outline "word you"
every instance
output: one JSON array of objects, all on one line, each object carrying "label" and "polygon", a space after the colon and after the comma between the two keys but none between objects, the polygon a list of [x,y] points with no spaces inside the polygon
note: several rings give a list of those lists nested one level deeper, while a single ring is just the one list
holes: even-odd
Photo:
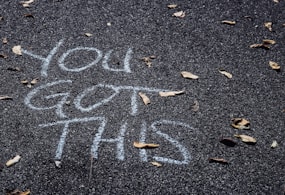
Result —
[{"label": "word you", "polygon": [[[102,51],[94,47],[75,47],[77,48],[70,49],[65,52],[61,56],[58,60],[58,65],[62,70],[70,72],[80,72],[87,69],[92,67],[99,63],[99,62],[102,58],[102,65],[103,69],[105,69],[109,71],[131,73],[130,64],[131,54],[133,53],[131,48],[128,49],[126,53],[125,57],[123,61],[123,68],[114,68],[110,67],[109,62],[110,57],[113,51],[114,50],[108,50],[104,56]],[[48,76],[48,71],[49,67],[54,55],[56,54],[60,47],[64,42],[64,39],[61,39],[56,45],[49,53],[46,57],[39,55],[33,53],[33,52],[23,49],[21,49],[22,53],[30,56],[41,61],[42,61],[41,68],[41,76],[46,77]],[[66,63],[66,60],[68,56],[75,55],[78,51],[95,52],[98,56],[91,62],[87,64],[85,64],[80,67],[68,67]]]}]

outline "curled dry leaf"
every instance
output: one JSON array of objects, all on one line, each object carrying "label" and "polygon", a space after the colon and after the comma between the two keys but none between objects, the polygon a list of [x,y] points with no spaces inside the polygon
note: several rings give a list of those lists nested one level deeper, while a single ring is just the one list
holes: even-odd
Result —
[{"label": "curled dry leaf", "polygon": [[219,70],[220,73],[224,75],[228,78],[231,79],[233,77],[232,74],[224,70]]},{"label": "curled dry leaf", "polygon": [[247,120],[243,118],[233,118],[232,121],[232,125],[231,123],[232,127],[233,127],[237,129],[243,130],[247,130],[250,129],[250,122]]},{"label": "curled dry leaf", "polygon": [[162,166],[162,164],[154,161],[150,163],[155,166],[160,167]]},{"label": "curled dry leaf", "polygon": [[230,138],[223,138],[219,141],[222,143],[226,145],[226,146],[233,147],[237,144],[235,141]]},{"label": "curled dry leaf", "polygon": [[196,100],[194,100],[194,103],[192,107],[192,111],[197,112],[199,109],[199,102]]},{"label": "curled dry leaf", "polygon": [[279,64],[273,61],[269,61],[269,66],[274,70],[280,70],[280,65],[277,65]]},{"label": "curled dry leaf", "polygon": [[0,95],[0,100],[12,100],[12,97],[5,95]]},{"label": "curled dry leaf", "polygon": [[166,92],[159,92],[159,95],[162,97],[166,97],[179,95],[184,93],[186,91],[170,91]]},{"label": "curled dry leaf", "polygon": [[19,45],[15,46],[12,48],[13,53],[17,54],[18,55],[22,55],[21,48],[21,46]]},{"label": "curled dry leaf", "polygon": [[243,142],[247,143],[250,143],[255,144],[256,143],[256,139],[250,136],[246,135],[241,135],[235,134],[237,135],[233,135],[238,138],[240,138]]},{"label": "curled dry leaf", "polygon": [[24,191],[24,192],[17,189],[15,190],[14,190],[10,192],[7,193],[7,195],[29,195],[30,194],[30,190],[28,190]]},{"label": "curled dry leaf", "polygon": [[34,18],[34,15],[29,13],[27,14],[26,14],[23,16],[30,18]]},{"label": "curled dry leaf", "polygon": [[198,79],[199,77],[198,76],[186,71],[182,71],[181,73],[182,77],[192,79]]},{"label": "curled dry leaf", "polygon": [[180,12],[176,12],[172,15],[175,17],[182,18],[184,18],[186,14],[185,13],[184,11],[178,11]]},{"label": "curled dry leaf", "polygon": [[225,24],[231,25],[235,25],[237,23],[235,21],[223,20],[222,23]]},{"label": "curled dry leaf", "polygon": [[18,155],[17,155],[12,159],[11,159],[6,162],[6,166],[9,167],[13,165],[18,162],[19,162],[19,161],[21,157]]},{"label": "curled dry leaf", "polygon": [[228,164],[228,161],[224,160],[226,159],[220,158],[209,158],[209,162],[211,163],[214,162],[224,164]]},{"label": "curled dry leaf", "polygon": [[278,3],[279,3],[279,0],[273,0],[273,2]]},{"label": "curled dry leaf", "polygon": [[269,31],[272,31],[272,22],[265,22],[264,25]]},{"label": "curled dry leaf", "polygon": [[159,147],[159,144],[149,143],[143,143],[134,141],[136,142],[133,143],[134,147],[139,148],[155,148]]},{"label": "curled dry leaf", "polygon": [[141,92],[139,92],[139,95],[142,99],[145,105],[151,104],[150,103],[150,99],[146,96],[147,95]]},{"label": "curled dry leaf", "polygon": [[271,148],[276,148],[278,145],[277,141],[275,140],[274,140],[271,145]]},{"label": "curled dry leaf", "polygon": [[12,71],[20,71],[22,70],[18,67],[8,67],[7,70]]},{"label": "curled dry leaf", "polygon": [[94,35],[90,33],[85,33],[85,36],[90,37]]},{"label": "curled dry leaf", "polygon": [[167,6],[169,9],[173,9],[177,7],[179,5],[175,4],[171,4]]}]

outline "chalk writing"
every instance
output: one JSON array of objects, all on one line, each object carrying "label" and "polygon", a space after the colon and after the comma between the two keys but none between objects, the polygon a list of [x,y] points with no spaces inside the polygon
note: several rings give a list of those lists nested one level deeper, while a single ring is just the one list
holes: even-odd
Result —
[{"label": "chalk writing", "polygon": [[[61,160],[63,156],[64,147],[72,124],[96,124],[97,129],[94,129],[94,136],[91,148],[92,158],[99,159],[100,146],[102,143],[109,144],[115,144],[116,148],[116,159],[120,161],[125,160],[125,135],[129,128],[128,120],[123,120],[118,128],[111,126],[113,132],[117,132],[115,137],[111,138],[104,137],[108,121],[107,117],[103,116],[94,116],[82,118],[74,118],[70,119],[70,116],[64,112],[64,107],[71,95],[69,87],[72,87],[72,80],[58,80],[56,81],[47,83],[33,89],[28,93],[24,100],[25,105],[31,109],[39,111],[52,110],[59,119],[54,122],[42,124],[38,125],[42,128],[57,126],[62,126],[62,131],[57,146],[55,154],[55,160]],[[162,91],[168,92],[169,90],[137,86],[119,85],[115,85],[98,83],[98,84],[84,89],[76,95],[73,101],[74,108],[83,113],[85,112],[89,113],[111,102],[124,91],[130,93],[130,115],[135,116],[138,114],[138,92],[154,93],[158,93]],[[132,73],[130,63],[133,50],[129,48],[124,57],[122,67],[115,67],[109,64],[113,50],[109,50],[105,53],[94,47],[78,47],[69,49],[58,58],[57,63],[60,69],[64,71],[78,73],[98,65],[102,61],[102,69],[114,72]],[[190,164],[191,156],[187,148],[180,142],[166,133],[166,129],[173,128],[178,129],[180,128],[192,131],[195,129],[186,123],[169,120],[159,120],[148,124],[143,119],[141,126],[139,137],[140,142],[147,142],[147,135],[151,134],[171,144],[167,146],[175,147],[175,151],[179,153],[182,158],[178,159],[169,158],[166,154],[159,156],[158,155],[150,156],[146,149],[139,150],[139,157],[142,162],[147,162],[149,158],[159,162],[179,165]],[[28,50],[22,49],[22,53],[41,61],[41,69],[40,73],[42,77],[47,77],[50,65],[55,55],[64,42],[64,39],[61,39],[46,57],[34,53]],[[74,67],[67,61],[72,56],[79,55],[79,52],[95,52],[96,57],[86,64],[81,64]],[[91,97],[97,101],[89,105],[84,104],[83,101]],[[97,95],[102,95],[101,90],[104,94],[111,91],[110,95],[99,100],[96,100]],[[64,87],[64,92],[53,92],[53,88]]]},{"label": "chalk writing", "polygon": [[[51,123],[44,124],[38,125],[41,127],[47,127],[59,125],[63,125],[63,129],[58,144],[56,151],[55,160],[61,160],[62,158],[63,150],[69,130],[69,126],[73,123],[77,123],[98,122],[99,124],[98,130],[94,138],[93,143],[91,147],[91,153],[94,159],[98,159],[98,152],[100,144],[104,142],[109,143],[116,143],[116,158],[122,162],[125,158],[124,141],[125,137],[125,133],[127,129],[128,124],[126,121],[121,125],[118,136],[115,138],[101,138],[106,129],[107,121],[106,117],[88,117],[86,118],[76,118],[68,120],[64,120]],[[150,129],[152,132],[163,138],[172,144],[180,152],[184,159],[182,161],[180,160],[157,156],[153,156],[152,158],[157,161],[165,163],[174,164],[180,165],[189,163],[191,158],[190,154],[186,147],[181,144],[181,143],[160,130],[158,130],[157,126],[166,125],[177,126],[184,127],[189,130],[195,130],[189,125],[181,122],[177,122],[168,120],[161,120],[151,123],[150,128],[147,128],[146,122],[142,121],[140,137],[140,142],[146,142],[146,137],[147,129]],[[148,158],[147,152],[145,149],[141,149],[139,155],[142,162],[147,162]]]},{"label": "chalk writing", "polygon": [[[75,47],[77,48],[70,49],[65,52],[61,56],[58,60],[58,65],[62,70],[70,72],[80,72],[92,67],[99,63],[99,62],[102,58],[103,57],[102,64],[103,69],[110,71],[116,72],[120,72],[131,73],[130,62],[132,53],[133,53],[131,48],[128,49],[126,53],[125,57],[123,61],[123,68],[111,68],[109,65],[109,61],[113,50],[109,50],[104,56],[102,51],[94,47]],[[78,68],[67,67],[66,62],[66,58],[72,54],[74,55],[74,54],[79,51],[84,51],[91,52],[96,51],[97,55],[96,59],[89,63],[89,64],[81,66],[80,68],[76,67]],[[61,39],[56,45],[49,53],[47,57],[44,57],[40,55],[35,54],[32,52],[25,49],[21,49],[22,53],[42,61],[41,68],[41,76],[46,77],[48,76],[48,69],[53,57],[58,51],[60,47],[64,42],[64,39]]]},{"label": "chalk writing", "polygon": [[[167,90],[158,89],[152,88],[132,86],[119,86],[111,85],[99,84],[86,89],[78,95],[74,100],[74,106],[82,112],[89,112],[109,102],[117,95],[123,90],[132,90],[131,101],[131,115],[135,115],[138,110],[138,105],[137,101],[138,95],[137,96],[138,91],[155,92],[157,93],[161,91],[169,91]],[[63,107],[65,104],[67,99],[70,95],[70,92],[62,93],[58,93],[50,95],[45,97],[46,100],[57,97],[61,97],[60,101],[56,104],[49,107],[38,107],[32,104],[32,99],[39,94],[43,90],[47,89],[50,87],[61,84],[72,83],[72,80],[61,80],[53,82],[38,87],[34,89],[26,96],[25,100],[25,104],[30,108],[36,110],[44,110],[55,109],[57,115],[61,118],[67,117],[63,111]],[[98,88],[105,88],[110,89],[114,91],[114,93],[108,97],[94,104],[84,108],[81,104],[82,99],[90,93]]]}]

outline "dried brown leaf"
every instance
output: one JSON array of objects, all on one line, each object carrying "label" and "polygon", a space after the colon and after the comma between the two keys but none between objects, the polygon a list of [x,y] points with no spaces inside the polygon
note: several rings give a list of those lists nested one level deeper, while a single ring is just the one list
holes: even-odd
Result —
[{"label": "dried brown leaf", "polygon": [[196,100],[194,100],[194,103],[192,107],[192,111],[197,112],[199,109],[199,102]]},{"label": "dried brown leaf", "polygon": [[220,158],[209,158],[209,161],[210,163],[213,162],[224,164],[228,164],[228,161],[224,160],[226,159]]},{"label": "dried brown leaf", "polygon": [[9,167],[13,165],[18,162],[19,162],[19,161],[21,157],[18,155],[17,155],[12,159],[11,159],[6,162],[6,166]]},{"label": "dried brown leaf", "polygon": [[184,11],[178,11],[180,12],[175,12],[172,16],[180,18],[184,18],[186,15]]},{"label": "dried brown leaf", "polygon": [[24,192],[17,189],[16,190],[12,190],[14,191],[8,193],[7,195],[29,195],[30,194],[30,190],[24,191]]},{"label": "dried brown leaf", "polygon": [[219,141],[222,143],[226,145],[226,146],[233,147],[237,144],[235,141],[230,138],[223,138]]},{"label": "dried brown leaf", "polygon": [[31,85],[35,85],[38,81],[40,79],[37,78],[33,79],[30,83]]},{"label": "dried brown leaf", "polygon": [[169,9],[173,9],[177,7],[179,5],[175,4],[170,4],[167,6]]},{"label": "dried brown leaf", "polygon": [[151,67],[152,63],[152,59],[155,59],[157,57],[153,55],[152,56],[144,57],[142,59],[146,64],[148,67]]},{"label": "dried brown leaf", "polygon": [[268,39],[264,39],[263,42],[263,44],[272,44],[270,45],[276,44],[276,41],[274,40]]},{"label": "dried brown leaf", "polygon": [[272,31],[272,22],[265,22],[264,25],[269,31]]},{"label": "dried brown leaf", "polygon": [[85,33],[85,36],[90,37],[94,35],[90,33]]},{"label": "dried brown leaf", "polygon": [[246,135],[241,135],[235,134],[234,136],[241,139],[242,141],[246,143],[250,143],[255,144],[257,142],[256,139],[250,136]]},{"label": "dried brown leaf", "polygon": [[0,100],[12,100],[12,97],[5,95],[0,95]]},{"label": "dried brown leaf", "polygon": [[222,23],[225,24],[231,25],[235,25],[237,23],[235,21],[223,20]]},{"label": "dried brown leaf", "polygon": [[279,3],[279,0],[273,0],[273,2],[278,3]]},{"label": "dried brown leaf", "polygon": [[179,95],[185,93],[185,91],[170,91],[166,92],[159,92],[159,95],[162,97],[166,97]]},{"label": "dried brown leaf", "polygon": [[276,148],[278,145],[277,141],[275,140],[274,140],[271,145],[271,148]]},{"label": "dried brown leaf", "polygon": [[12,48],[13,53],[17,54],[18,55],[22,55],[21,48],[21,46],[19,45],[15,46]]},{"label": "dried brown leaf", "polygon": [[280,70],[280,65],[277,63],[273,61],[269,61],[269,66],[274,70]]},{"label": "dried brown leaf", "polygon": [[28,80],[22,80],[21,83],[26,85],[30,82]]},{"label": "dried brown leaf", "polygon": [[30,18],[34,18],[34,15],[29,13],[27,14],[26,14],[23,16]]},{"label": "dried brown leaf", "polygon": [[34,0],[28,0],[27,1],[23,1],[19,2],[24,6],[22,7],[29,7],[32,2],[33,4]]},{"label": "dried brown leaf", "polygon": [[9,43],[8,42],[8,39],[6,37],[2,39],[2,43],[5,44]]},{"label": "dried brown leaf", "polygon": [[136,140],[133,144],[134,147],[139,148],[155,148],[159,147],[159,144],[150,143],[146,143],[136,142]]},{"label": "dried brown leaf", "polygon": [[182,71],[181,73],[182,77],[192,79],[198,79],[199,77],[198,76],[186,71]]},{"label": "dried brown leaf", "polygon": [[266,44],[252,44],[251,46],[250,44],[250,48],[257,48],[270,49],[270,45]]},{"label": "dried brown leaf", "polygon": [[220,73],[224,75],[228,78],[231,79],[233,77],[232,74],[224,70],[219,70]]},{"label": "dried brown leaf", "polygon": [[243,118],[233,118],[232,121],[232,125],[231,123],[232,127],[233,127],[237,129],[243,130],[247,130],[250,129],[250,122],[247,120]]},{"label": "dried brown leaf", "polygon": [[146,96],[147,95],[141,92],[139,92],[139,95],[142,99],[145,105],[151,104],[150,103],[150,99]]},{"label": "dried brown leaf", "polygon": [[155,166],[160,167],[162,166],[162,164],[154,161],[150,163]]}]

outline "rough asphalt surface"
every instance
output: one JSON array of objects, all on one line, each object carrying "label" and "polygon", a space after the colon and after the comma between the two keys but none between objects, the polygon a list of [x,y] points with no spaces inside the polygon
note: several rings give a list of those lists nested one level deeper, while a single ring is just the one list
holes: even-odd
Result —
[{"label": "rough asphalt surface", "polygon": [[[1,54],[6,54],[8,58],[0,58],[1,82],[0,95],[9,95],[13,100],[0,100],[1,116],[0,162],[2,166],[0,174],[0,194],[16,189],[24,191],[30,189],[32,194],[251,194],[284,194],[285,177],[284,173],[285,165],[285,89],[285,47],[284,40],[285,24],[284,0],[277,4],[270,0],[249,1],[211,0],[189,1],[90,1],[58,0],[36,1],[26,8],[17,0],[1,1],[0,39],[7,38],[8,44],[1,43]],[[111,101],[85,112],[81,111],[75,101],[86,89],[99,84],[105,85],[90,92],[82,98],[80,104],[82,108],[87,108],[111,96],[115,92],[106,85],[140,87],[170,90],[185,90],[184,94],[173,97],[160,97],[157,92],[142,91],[150,98],[152,104],[144,105],[136,90],[137,110],[131,104],[132,90],[122,89]],[[99,121],[70,123],[60,158],[57,150],[65,124],[56,124],[44,127],[39,125],[89,117],[103,117],[106,121],[101,141],[98,145],[96,159],[92,147],[98,137]],[[43,61],[25,53],[20,56],[12,52],[13,46],[20,45],[23,50],[46,58],[62,39],[61,45],[50,59],[46,77],[42,71]],[[250,121],[251,130],[239,130],[231,127],[231,118],[242,117]],[[24,101],[32,91],[46,84],[62,80],[73,82],[57,84],[42,90],[31,99],[32,108]],[[146,143],[156,143],[161,145],[155,149],[141,150],[134,147],[132,142],[142,140],[144,134]],[[268,50],[260,48],[250,48],[250,44],[261,43],[263,39],[272,39],[277,42]],[[254,137],[258,142],[254,145],[246,144],[234,137],[234,134],[244,134]],[[229,137],[238,143],[235,147],[229,147],[219,142],[222,137]],[[186,79],[181,77],[180,71],[188,71],[200,76],[197,80]],[[4,163],[19,154],[21,157],[20,161],[9,168]],[[281,65],[281,71],[272,70],[268,64],[271,59]],[[20,82],[27,79],[29,81],[38,77],[38,82],[30,88]],[[224,158],[229,164],[210,163],[208,158]],[[141,58],[155,55],[150,68]],[[224,69],[232,74],[234,78],[230,79],[219,73],[218,69]],[[172,17],[172,13],[185,10],[185,18]],[[109,69],[102,65],[110,49],[113,50],[108,60]],[[109,70],[122,68],[128,61],[130,65],[129,71],[115,71]],[[223,20],[236,20],[236,25],[222,24]],[[264,25],[265,22],[273,22],[271,33]],[[168,9],[167,4],[179,4],[176,9]],[[152,166],[151,161],[161,162],[162,167]],[[279,144],[275,149],[270,147],[274,139]],[[62,113],[55,106],[62,100]],[[94,65],[84,70],[80,69],[93,61]],[[118,142],[117,138],[121,129],[126,129]],[[200,109],[194,111],[192,107],[197,101]],[[55,160],[61,161],[60,168],[55,166]],[[124,59],[128,50],[132,51],[128,59]],[[63,61],[66,70],[58,65]],[[86,37],[84,33],[90,33],[94,36]],[[41,107],[53,107],[49,109],[35,109]],[[12,71],[18,66],[21,71]],[[112,139],[113,143],[103,142]],[[87,51],[86,47],[94,49]],[[102,54],[101,59],[97,51]],[[68,97],[61,94],[68,93]]]}]

